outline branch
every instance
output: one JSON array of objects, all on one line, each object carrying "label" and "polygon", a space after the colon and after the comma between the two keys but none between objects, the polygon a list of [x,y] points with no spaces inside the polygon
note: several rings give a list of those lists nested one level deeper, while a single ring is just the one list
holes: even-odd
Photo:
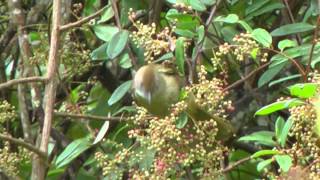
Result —
[{"label": "branch", "polygon": [[266,63],[260,66],[260,67],[253,71],[243,78],[235,82],[227,87],[223,89],[223,91],[227,91],[236,87],[247,80],[248,79],[252,76],[266,67],[271,64],[271,62],[267,62],[269,63]]},{"label": "branch", "polygon": [[0,86],[0,90],[3,89],[8,88],[15,85],[20,84],[26,83],[37,82],[43,82],[47,81],[47,78],[45,77],[40,77],[36,76],[34,77],[29,77],[16,79],[10,80],[4,83],[1,83]]},{"label": "branch", "polygon": [[318,42],[318,35],[320,23],[320,16],[318,16],[316,28],[314,32],[313,38],[313,42],[310,52],[308,62],[306,69],[306,74],[307,76],[310,71],[311,69],[311,64],[313,56],[314,49],[316,45]]},{"label": "branch", "polygon": [[81,25],[88,22],[92,19],[93,19],[101,14],[105,9],[110,7],[110,5],[108,5],[104,7],[93,14],[89,16],[83,18],[75,22],[70,23],[65,25],[60,26],[60,31],[64,31],[74,27],[82,26]]},{"label": "branch", "polygon": [[38,149],[33,145],[29,143],[23,141],[19,139],[14,138],[10,136],[0,133],[0,139],[5,140],[3,141],[8,141],[23,147],[28,150],[35,153],[41,157],[42,159],[46,160],[47,158],[46,154]]},{"label": "branch", "polygon": [[233,170],[233,169],[241,164],[242,164],[250,160],[251,160],[251,156],[248,156],[248,157],[241,159],[232,164],[231,164],[225,168],[220,171],[221,173],[225,173],[230,171]]},{"label": "branch", "polygon": [[85,119],[99,120],[106,121],[114,121],[118,122],[131,120],[129,118],[121,117],[110,117],[100,116],[92,115],[78,114],[74,114],[59,112],[54,112],[54,115],[64,117],[76,118]]}]

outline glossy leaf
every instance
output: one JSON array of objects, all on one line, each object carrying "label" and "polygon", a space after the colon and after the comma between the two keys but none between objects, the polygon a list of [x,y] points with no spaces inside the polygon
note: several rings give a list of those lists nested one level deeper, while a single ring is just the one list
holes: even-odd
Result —
[{"label": "glossy leaf", "polygon": [[297,44],[296,41],[291,40],[287,39],[283,40],[281,40],[278,44],[278,48],[282,51],[286,48],[290,47],[294,47],[298,45]]},{"label": "glossy leaf", "polygon": [[276,155],[274,156],[276,160],[276,161],[279,165],[281,169],[285,172],[288,172],[292,165],[292,158],[290,156],[286,155]]},{"label": "glossy leaf", "polygon": [[115,90],[111,96],[108,101],[108,105],[110,105],[110,106],[118,102],[121,98],[125,96],[125,95],[130,89],[132,84],[132,80],[128,80],[130,81],[127,81],[122,84]]},{"label": "glossy leaf", "polygon": [[93,143],[93,144],[97,144],[98,143],[103,139],[109,128],[110,121],[109,123],[109,121],[105,121],[101,128],[100,128],[99,132],[96,137]]},{"label": "glossy leaf", "polygon": [[193,9],[197,11],[205,11],[206,10],[206,6],[199,0],[189,0],[189,2],[192,8]]},{"label": "glossy leaf", "polygon": [[57,158],[55,164],[58,167],[56,168],[60,168],[68,164],[86,150],[91,147],[91,142],[90,142],[88,137],[86,137],[84,138],[78,139],[70,143],[64,150]]},{"label": "glossy leaf", "polygon": [[295,74],[293,75],[288,76],[275,80],[270,82],[268,86],[270,87],[280,83],[288,81],[293,79],[297,79],[297,78],[301,77],[301,74]]},{"label": "glossy leaf", "polygon": [[108,43],[105,43],[103,44],[94,50],[92,52],[90,55],[92,60],[94,60],[109,59],[106,52],[108,45]]},{"label": "glossy leaf", "polygon": [[198,44],[204,40],[205,34],[204,26],[202,24],[197,30],[198,39],[197,42]]},{"label": "glossy leaf", "polygon": [[300,105],[305,104],[305,102],[298,99],[287,99],[289,100],[278,101],[263,107],[256,112],[255,115],[268,115],[274,112],[285,109]]},{"label": "glossy leaf", "polygon": [[266,159],[268,160],[264,160],[260,162],[259,163],[257,166],[257,170],[260,172],[261,171],[268,166],[273,162],[273,159]]},{"label": "glossy leaf", "polygon": [[296,23],[292,24],[284,25],[272,31],[271,34],[273,36],[282,36],[292,34],[304,32],[312,30],[316,27],[315,26],[307,23],[301,22],[303,23]]},{"label": "glossy leaf", "polygon": [[262,156],[266,156],[278,154],[281,153],[277,150],[261,150],[259,151],[258,151],[252,155],[251,154],[251,158],[257,158]]},{"label": "glossy leaf", "polygon": [[260,144],[272,147],[276,146],[276,142],[273,140],[274,134],[275,136],[274,132],[268,131],[260,131],[258,132],[257,132],[244,136],[240,138],[239,137],[239,141],[252,141],[257,143]]},{"label": "glossy leaf", "polygon": [[117,27],[113,26],[96,25],[92,27],[94,28],[93,29],[95,33],[98,38],[104,41],[109,42],[111,39],[119,30]]},{"label": "glossy leaf", "polygon": [[315,96],[317,92],[317,90],[319,86],[317,83],[299,83],[294,85],[293,85],[289,87],[288,88],[291,96],[295,96],[301,98],[310,98]]},{"label": "glossy leaf", "polygon": [[272,42],[272,38],[268,31],[264,30],[266,29],[259,28],[258,29],[254,29],[252,33],[252,37],[258,42],[260,43],[265,47],[270,47],[270,46]]},{"label": "glossy leaf", "polygon": [[219,16],[213,20],[216,22],[232,23],[237,23],[239,19],[239,17],[235,14],[229,14],[229,15],[225,17],[223,16]]},{"label": "glossy leaf", "polygon": [[107,48],[107,54],[110,59],[113,59],[119,55],[124,49],[127,43],[129,35],[128,31],[123,30],[121,31],[120,31],[113,36]]},{"label": "glossy leaf", "polygon": [[179,37],[176,42],[176,48],[175,52],[176,62],[178,69],[178,70],[180,74],[184,74],[184,64],[185,60],[184,43],[184,39],[183,37]]},{"label": "glossy leaf", "polygon": [[285,147],[286,142],[288,137],[289,132],[293,124],[293,122],[292,118],[288,118],[288,119],[285,123],[281,132],[279,141],[281,146],[281,147]]},{"label": "glossy leaf", "polygon": [[188,121],[188,117],[187,113],[183,112],[179,115],[179,116],[176,122],[176,127],[179,129],[183,128],[184,126],[185,128],[185,124],[186,125]]},{"label": "glossy leaf", "polygon": [[127,69],[132,67],[132,63],[130,58],[128,54],[129,53],[124,53],[121,57],[120,55],[120,59],[119,64],[122,68]]},{"label": "glossy leaf", "polygon": [[281,135],[282,132],[285,124],[285,120],[280,116],[279,116],[276,121],[275,126],[275,135],[278,142],[280,143]]},{"label": "glossy leaf", "polygon": [[99,24],[105,22],[109,20],[114,16],[114,12],[111,6],[109,4],[109,7],[102,13],[101,17],[98,21],[97,23]]},{"label": "glossy leaf", "polygon": [[270,67],[270,64],[269,67],[260,77],[258,81],[258,87],[261,87],[271,81],[274,77],[278,75],[278,72],[279,74],[281,70],[285,67],[286,63],[282,63],[277,66]]},{"label": "glossy leaf", "polygon": [[254,17],[259,16],[265,13],[271,12],[275,10],[280,9],[286,7],[282,4],[284,3],[277,2],[273,2],[271,1],[255,11],[247,15],[246,20],[249,20],[253,18]]}]

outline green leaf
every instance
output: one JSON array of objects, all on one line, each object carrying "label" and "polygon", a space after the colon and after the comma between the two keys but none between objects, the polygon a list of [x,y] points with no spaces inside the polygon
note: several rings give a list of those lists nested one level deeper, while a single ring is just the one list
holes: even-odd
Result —
[{"label": "green leaf", "polygon": [[291,99],[275,102],[273,103],[263,107],[256,112],[255,115],[268,115],[274,112],[285,109],[300,105],[305,104],[305,102],[295,98],[292,99]]},{"label": "green leaf", "polygon": [[263,156],[273,155],[281,153],[277,150],[261,150],[259,151],[258,151],[252,155],[251,154],[251,158],[257,158]]},{"label": "green leaf", "polygon": [[127,81],[122,84],[115,90],[111,96],[108,101],[108,105],[110,105],[110,106],[114,104],[119,101],[122,97],[124,97],[126,93],[130,90],[132,84],[132,80],[128,80],[130,81]]},{"label": "green leaf", "polygon": [[109,59],[106,52],[108,44],[109,43],[105,43],[103,44],[97,48],[93,50],[91,54],[90,55],[92,60],[94,60]]},{"label": "green leaf", "polygon": [[122,68],[127,69],[132,67],[131,59],[130,58],[128,54],[129,53],[124,53],[120,58],[119,64]]},{"label": "green leaf", "polygon": [[206,10],[206,6],[199,0],[189,0],[190,6],[191,4],[192,9],[199,11],[201,11],[201,12]]},{"label": "green leaf", "polygon": [[93,143],[93,145],[98,143],[103,139],[109,128],[110,121],[109,123],[109,121],[105,121],[100,130],[99,131],[99,132],[96,137]]},{"label": "green leaf", "polygon": [[247,32],[251,33],[253,31],[249,24],[245,21],[241,20],[238,21],[238,22],[246,31]]},{"label": "green leaf", "polygon": [[297,44],[296,41],[291,40],[287,39],[283,39],[285,40],[281,40],[278,44],[278,48],[282,51],[286,48],[290,47],[294,47],[298,45]]},{"label": "green leaf", "polygon": [[317,92],[318,86],[320,86],[316,83],[300,83],[293,85],[289,87],[288,87],[290,94],[290,95],[295,96],[301,98],[310,98],[315,96]]},{"label": "green leaf", "polygon": [[175,33],[181,36],[189,38],[193,38],[195,35],[196,34],[191,31],[187,29],[182,29],[176,28],[174,31]]},{"label": "green leaf", "polygon": [[204,40],[205,34],[204,26],[202,25],[197,29],[198,41],[197,39],[197,44],[198,44]]},{"label": "green leaf", "polygon": [[111,39],[119,30],[117,27],[113,26],[96,25],[92,27],[94,28],[93,29],[98,38],[104,41],[109,42]]},{"label": "green leaf", "polygon": [[175,25],[177,29],[188,30],[192,32],[195,32],[197,27],[201,26],[200,25],[200,21],[198,17],[195,17],[189,14],[184,14],[180,13],[175,9],[170,9],[167,13],[165,17],[170,23],[175,24]]},{"label": "green leaf", "polygon": [[292,158],[288,155],[276,155],[274,156],[276,160],[276,161],[279,165],[281,169],[285,172],[288,172],[290,168],[292,165]]},{"label": "green leaf", "polygon": [[114,16],[114,12],[111,6],[109,4],[109,7],[102,13],[101,17],[98,21],[97,23],[99,24],[105,22],[109,20]]},{"label": "green leaf", "polygon": [[257,171],[261,172],[263,169],[270,165],[273,161],[272,157],[271,159],[264,160],[260,162],[259,163],[257,166]]},{"label": "green leaf", "polygon": [[259,28],[258,29],[254,29],[252,33],[252,37],[258,42],[260,43],[265,47],[270,47],[270,46],[272,42],[272,38],[268,31],[264,30],[266,29]]},{"label": "green leaf", "polygon": [[271,0],[256,0],[258,1],[253,1],[251,5],[246,8],[245,13],[246,16],[256,11],[262,7]]},{"label": "green leaf", "polygon": [[216,0],[201,0],[202,3],[208,6],[211,6],[216,3]]},{"label": "green leaf", "polygon": [[280,143],[281,135],[283,128],[285,124],[285,123],[284,119],[280,116],[279,116],[276,121],[275,126],[275,135],[278,142]]},{"label": "green leaf", "polygon": [[188,121],[188,117],[187,113],[183,112],[179,115],[179,116],[176,122],[176,126],[178,129],[182,129],[186,125]]},{"label": "green leaf", "polygon": [[288,118],[288,119],[284,125],[282,131],[280,135],[280,143],[281,147],[284,147],[286,143],[288,135],[289,132],[293,124],[293,122],[292,118]]},{"label": "green leaf", "polygon": [[286,63],[282,63],[277,66],[270,67],[270,64],[268,70],[265,71],[260,77],[258,81],[258,87],[261,87],[266,84],[270,81],[285,67]]},{"label": "green leaf", "polygon": [[129,35],[128,31],[124,30],[123,30],[121,31],[120,31],[113,36],[107,48],[107,54],[110,59],[113,59],[119,55],[124,49],[127,43]]},{"label": "green leaf", "polygon": [[262,15],[262,14],[274,11],[274,10],[283,8],[285,7],[282,3],[278,2],[271,2],[263,6],[257,10],[249,14],[246,18],[246,20],[249,20],[256,16]]},{"label": "green leaf", "polygon": [[184,74],[184,65],[185,59],[184,44],[184,40],[186,40],[182,37],[179,37],[176,42],[175,56],[176,58],[176,64],[178,68],[178,70],[180,74]]},{"label": "green leaf", "polygon": [[215,21],[213,22],[217,22],[232,23],[230,24],[237,23],[239,21],[239,17],[235,14],[229,14],[229,15],[225,17],[223,16],[219,16],[213,20]]},{"label": "green leaf", "polygon": [[260,144],[268,146],[274,147],[276,146],[276,142],[273,140],[274,134],[274,132],[268,131],[258,131],[260,132],[255,132],[251,134],[242,137],[237,141],[252,141],[257,143]]},{"label": "green leaf", "polygon": [[270,87],[277,84],[290,80],[295,79],[301,77],[301,74],[295,74],[293,75],[288,76],[275,80],[270,82],[268,86]]},{"label": "green leaf", "polygon": [[301,22],[302,23],[297,23],[285,25],[278,28],[272,31],[271,34],[273,36],[282,36],[292,34],[303,32],[309,31],[314,29],[315,27],[316,26],[307,23]]},{"label": "green leaf", "polygon": [[154,62],[160,62],[165,60],[172,59],[174,56],[172,52],[168,52],[170,53],[167,53],[163,55]]},{"label": "green leaf", "polygon": [[70,143],[64,150],[57,158],[55,164],[58,167],[56,168],[60,168],[68,164],[86,150],[91,147],[91,142],[90,142],[88,137],[86,137],[84,138],[78,139]]}]

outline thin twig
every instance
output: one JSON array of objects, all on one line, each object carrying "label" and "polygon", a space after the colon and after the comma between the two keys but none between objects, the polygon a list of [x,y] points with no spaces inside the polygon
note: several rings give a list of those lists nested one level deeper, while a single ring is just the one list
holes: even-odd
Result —
[{"label": "thin twig", "polygon": [[[194,80],[193,79],[194,77],[193,76],[196,68],[197,60],[201,52],[201,51],[203,44],[203,39],[201,42],[196,44],[195,49],[195,55],[192,59],[192,64],[190,72],[192,75],[192,79],[189,79],[190,83],[193,83]],[[205,24],[205,34],[206,34],[211,23],[218,6],[220,4],[221,0],[217,0],[215,4],[212,8],[210,12],[210,14]]]},{"label": "thin twig", "polygon": [[236,87],[247,80],[248,79],[252,76],[266,67],[271,64],[271,62],[267,62],[269,63],[266,63],[262,65],[258,68],[250,73],[246,76],[230,85],[227,87],[223,89],[223,91],[227,91]]},{"label": "thin twig", "polygon": [[307,74],[306,76],[306,71],[304,69],[302,65],[292,58],[284,53],[276,50],[274,49],[269,48],[265,48],[266,50],[276,53],[285,57],[293,63],[296,67],[304,79],[304,80],[308,79],[306,78]]},{"label": "thin twig", "polygon": [[74,114],[59,112],[54,112],[54,115],[64,117],[76,118],[83,119],[101,120],[104,121],[117,121],[115,122],[125,121],[129,120],[129,118],[121,117],[112,117],[100,116],[92,115],[78,114]]},{"label": "thin twig", "polygon": [[104,7],[93,14],[83,18],[75,22],[70,23],[65,25],[60,26],[60,30],[63,31],[67,30],[68,29],[81,26],[83,24],[88,22],[92,19],[93,19],[101,14],[105,9],[110,7],[110,5],[108,5]]},{"label": "thin twig", "polygon": [[[290,8],[290,5],[289,5],[287,0],[283,0],[283,1],[285,5],[290,19],[291,23],[295,23],[295,21],[294,17]],[[296,35],[296,37],[299,45],[300,44],[302,43],[302,40],[298,32]]]},{"label": "thin twig", "polygon": [[233,169],[241,164],[242,164],[252,159],[251,156],[249,156],[245,158],[239,160],[234,163],[231,164],[225,168],[221,170],[221,173],[225,173],[230,171],[233,170]]},{"label": "thin twig", "polygon": [[26,83],[37,82],[43,82],[47,81],[47,78],[46,77],[42,77],[36,76],[34,77],[29,77],[16,79],[10,80],[4,83],[1,83],[0,86],[0,90],[3,89],[8,88],[15,85],[20,84]]},{"label": "thin twig", "polygon": [[313,41],[310,52],[308,62],[306,69],[306,74],[307,76],[310,71],[311,69],[311,64],[313,56],[314,49],[316,45],[318,42],[318,34],[320,23],[320,16],[318,16],[316,28],[314,32],[313,39]]},{"label": "thin twig", "polygon": [[46,160],[47,158],[46,154],[38,149],[33,145],[23,141],[24,140],[17,139],[7,135],[0,133],[0,139],[5,140],[3,141],[8,141],[23,147],[31,151],[32,152],[33,152],[40,156],[42,159]]}]

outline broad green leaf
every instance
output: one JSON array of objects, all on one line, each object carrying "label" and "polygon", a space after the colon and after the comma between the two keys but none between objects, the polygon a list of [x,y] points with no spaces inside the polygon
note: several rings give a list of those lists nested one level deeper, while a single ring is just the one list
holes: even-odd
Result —
[{"label": "broad green leaf", "polygon": [[107,48],[107,54],[110,59],[113,59],[119,55],[124,49],[127,43],[129,35],[128,31],[123,30],[121,31],[120,31],[113,36]]},{"label": "broad green leaf", "polygon": [[90,55],[92,60],[102,60],[102,59],[104,60],[109,59],[106,52],[107,51],[108,43],[105,43],[103,44],[97,48],[93,50],[91,54]]},{"label": "broad green leaf", "polygon": [[183,14],[179,12],[175,9],[170,9],[167,13],[165,17],[168,21],[174,24],[175,24],[176,28],[178,29],[187,30],[191,30],[189,31],[195,32],[197,27],[201,26],[200,25],[200,21],[198,17],[195,17],[189,14]]},{"label": "broad green leaf", "polygon": [[286,143],[288,136],[288,134],[293,124],[293,122],[292,118],[288,118],[288,119],[284,125],[282,131],[280,135],[280,139],[279,140],[281,147],[284,147]]},{"label": "broad green leaf", "polygon": [[278,142],[280,143],[281,136],[285,123],[284,119],[280,116],[279,116],[276,121],[275,126],[275,135]]},{"label": "broad green leaf", "polygon": [[120,59],[119,64],[122,68],[127,69],[132,67],[132,63],[130,58],[128,54],[129,53],[125,53],[121,55]]},{"label": "broad green leaf", "polygon": [[292,24],[284,25],[272,31],[271,34],[273,36],[282,36],[292,34],[303,32],[309,31],[314,29],[315,27],[316,26],[307,23],[301,22],[303,23],[296,23]]},{"label": "broad green leaf", "polygon": [[199,0],[189,0],[190,6],[191,4],[192,9],[199,11],[205,11],[206,10],[206,6]]},{"label": "broad green leaf", "polygon": [[269,67],[260,77],[258,81],[258,87],[261,87],[266,84],[270,81],[285,67],[286,63],[282,63],[277,66],[270,67],[270,64]]},{"label": "broad green leaf", "polygon": [[114,12],[111,6],[109,4],[109,7],[102,13],[101,17],[98,21],[97,23],[99,24],[105,22],[109,20],[114,16]]},{"label": "broad green leaf", "polygon": [[119,101],[122,97],[124,97],[126,93],[130,90],[132,84],[132,80],[128,80],[130,81],[127,81],[122,84],[115,90],[111,96],[108,101],[108,105],[110,105],[110,106],[114,104]]},{"label": "broad green leaf", "polygon": [[202,3],[208,6],[211,6],[216,3],[216,0],[201,0]]},{"label": "broad green leaf", "polygon": [[184,39],[183,37],[179,37],[176,42],[176,47],[175,52],[176,62],[178,69],[178,70],[180,74],[184,74],[184,66],[185,60],[184,43]]},{"label": "broad green leaf", "polygon": [[260,132],[255,132],[251,134],[242,137],[237,141],[252,141],[257,143],[260,144],[272,147],[276,146],[276,142],[273,140],[274,134],[275,136],[274,132],[268,131],[258,131]]},{"label": "broad green leaf", "polygon": [[288,88],[291,96],[295,96],[301,98],[310,98],[315,96],[317,92],[317,90],[319,86],[317,83],[299,83],[294,85],[293,85],[289,87]]},{"label": "broad green leaf", "polygon": [[56,168],[60,168],[68,164],[73,160],[79,156],[80,154],[86,150],[91,147],[91,143],[88,137],[86,137],[84,138],[78,139],[70,143],[64,150],[57,158],[55,164],[58,167]]},{"label": "broad green leaf", "polygon": [[172,52],[168,52],[170,53],[167,53],[163,55],[158,59],[154,62],[160,62],[165,60],[172,59],[174,56]]},{"label": "broad green leaf", "polygon": [[202,24],[197,30],[198,39],[197,42],[198,44],[204,40],[205,34],[204,26]]},{"label": "broad green leaf", "polygon": [[217,22],[232,23],[230,24],[237,23],[239,21],[239,17],[235,14],[229,14],[229,15],[225,17],[223,16],[219,16],[213,20],[215,21],[213,22]]},{"label": "broad green leaf", "polygon": [[109,42],[111,39],[119,30],[117,27],[113,26],[96,25],[92,27],[94,28],[93,29],[95,33],[98,38],[104,41]]},{"label": "broad green leaf", "polygon": [[245,21],[241,20],[238,21],[238,23],[247,31],[245,32],[251,33],[253,31],[249,24]]},{"label": "broad green leaf", "polygon": [[258,151],[252,155],[251,154],[251,158],[257,158],[263,156],[273,155],[281,153],[277,150],[261,150],[259,151]]},{"label": "broad green leaf", "polygon": [[274,156],[276,160],[276,161],[280,167],[284,172],[288,172],[290,168],[292,165],[292,158],[288,155],[276,155]]},{"label": "broad green leaf", "polygon": [[247,7],[245,11],[245,15],[247,16],[253,12],[256,11],[262,7],[271,0],[255,0],[257,1],[253,1],[251,5]]},{"label": "broad green leaf", "polygon": [[174,31],[175,33],[181,36],[189,38],[193,38],[195,35],[195,33],[187,29],[182,29],[176,28]]},{"label": "broad green leaf", "polygon": [[272,2],[272,1],[268,3],[257,10],[247,15],[246,20],[249,20],[256,16],[262,15],[262,14],[274,11],[274,10],[283,8],[285,7],[282,3],[278,2]]},{"label": "broad green leaf", "polygon": [[270,165],[273,161],[272,157],[271,159],[264,160],[260,162],[259,163],[257,166],[257,171],[261,172],[263,169]]},{"label": "broad green leaf", "polygon": [[275,102],[273,103],[263,107],[256,112],[255,115],[268,115],[274,112],[281,110],[290,108],[296,106],[300,105],[305,104],[305,102],[294,98],[295,99],[291,99]]},{"label": "broad green leaf", "polygon": [[179,115],[179,116],[176,122],[176,127],[179,129],[183,128],[184,126],[185,128],[185,124],[186,125],[188,121],[188,117],[187,113],[183,112]]},{"label": "broad green leaf", "polygon": [[287,81],[301,77],[301,74],[296,74],[288,76],[275,80],[270,82],[268,86],[270,87],[277,84]]},{"label": "broad green leaf", "polygon": [[291,40],[287,39],[283,39],[285,40],[281,40],[278,44],[278,48],[282,51],[286,48],[290,47],[294,47],[298,45],[297,44],[296,41]]},{"label": "broad green leaf", "polygon": [[258,42],[260,43],[265,47],[270,47],[270,46],[272,42],[272,38],[268,31],[264,30],[266,29],[259,28],[258,29],[254,29],[252,33],[252,37]]},{"label": "broad green leaf", "polygon": [[98,143],[103,139],[109,128],[110,121],[109,123],[109,121],[105,121],[100,130],[99,131],[99,132],[96,137],[93,143],[93,145]]}]

